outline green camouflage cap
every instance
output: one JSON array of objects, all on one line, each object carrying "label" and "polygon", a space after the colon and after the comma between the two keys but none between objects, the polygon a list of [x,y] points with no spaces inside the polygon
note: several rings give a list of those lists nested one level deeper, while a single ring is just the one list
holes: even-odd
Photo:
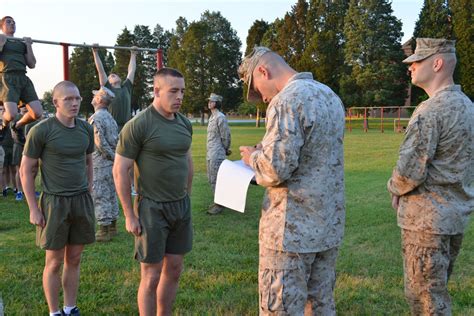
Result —
[{"label": "green camouflage cap", "polygon": [[94,90],[92,91],[93,95],[98,95],[103,97],[109,100],[113,100],[111,99],[115,98],[115,94],[109,89],[104,86],[101,86],[99,90]]},{"label": "green camouflage cap", "polygon": [[218,102],[222,102],[223,98],[223,97],[214,93],[211,93],[210,97],[207,99],[210,101]]},{"label": "green camouflage cap", "polygon": [[455,53],[455,41],[451,40],[431,38],[416,38],[416,48],[414,53],[403,61],[403,63],[407,63],[409,64],[415,62],[421,61],[435,54],[442,53]]},{"label": "green camouflage cap", "polygon": [[261,97],[259,93],[252,89],[252,75],[254,70],[258,63],[258,62],[263,55],[271,51],[269,48],[261,46],[257,47],[257,45],[249,55],[245,56],[238,70],[239,75],[241,80],[248,86],[247,95],[247,100],[251,102],[256,102],[261,101]]}]

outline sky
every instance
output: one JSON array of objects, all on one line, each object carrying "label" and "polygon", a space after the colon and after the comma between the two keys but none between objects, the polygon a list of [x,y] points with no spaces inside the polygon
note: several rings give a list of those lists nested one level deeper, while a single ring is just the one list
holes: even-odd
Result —
[{"label": "sky", "polygon": [[[270,22],[285,15],[297,1],[290,0],[172,0],[34,0],[0,0],[0,16],[10,15],[16,20],[16,30],[15,37],[30,37],[34,39],[57,42],[80,43],[92,44],[96,43],[107,46],[114,46],[117,37],[125,27],[132,31],[135,25],[147,25],[152,30],[159,23],[166,31],[175,28],[175,21],[181,16],[185,17],[189,22],[199,20],[201,15],[205,10],[218,11],[228,20],[236,31],[242,42],[242,51],[244,51],[247,33],[254,21],[260,19]],[[34,43],[33,49],[37,62],[36,67],[28,70],[28,75],[34,84],[39,98],[42,98],[44,92],[52,89],[57,82],[63,80],[62,50],[61,46]],[[403,43],[412,36],[415,24],[424,0],[392,0],[392,7],[395,16],[403,22]]]}]

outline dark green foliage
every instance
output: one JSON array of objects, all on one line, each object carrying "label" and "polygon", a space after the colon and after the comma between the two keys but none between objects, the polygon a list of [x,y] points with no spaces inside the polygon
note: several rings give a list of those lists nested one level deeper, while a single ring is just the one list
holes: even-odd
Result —
[{"label": "dark green foliage", "polygon": [[[115,50],[114,52],[115,60],[115,64],[112,72],[118,75],[123,81],[126,77],[128,72],[128,66],[130,58],[130,52],[127,50]],[[134,39],[134,35],[125,27],[122,31],[122,33],[118,35],[116,43],[117,46],[121,46],[128,47],[133,46]],[[109,75],[109,73],[106,74]]]},{"label": "dark green foliage", "polygon": [[83,99],[81,106],[80,112],[87,116],[93,112],[93,108],[91,104],[92,98],[92,90],[99,88],[99,82],[93,58],[92,50],[89,48],[75,47],[70,58],[70,80],[77,85]]},{"label": "dark green foliage", "polygon": [[473,100],[474,98],[474,35],[474,4],[472,0],[456,0],[454,1],[450,1],[453,20],[453,29],[456,40],[456,49],[458,60],[458,64],[456,76],[457,80],[462,86],[463,91]]},{"label": "dark green foliage", "polygon": [[186,95],[184,99],[182,111],[186,113],[203,114],[207,109],[207,99],[211,91],[224,96],[224,110],[236,109],[241,100],[241,87],[237,73],[237,69],[241,59],[240,47],[241,43],[235,31],[227,20],[218,12],[204,11],[199,21],[194,21],[189,24],[183,19],[177,20],[177,27],[171,40],[168,56],[169,65],[181,71],[185,77],[186,83]]},{"label": "dark green foliage", "polygon": [[407,80],[406,67],[401,62],[404,57],[401,47],[401,22],[393,14],[390,2],[385,0],[351,0],[345,20],[344,33],[346,41],[344,49],[345,63],[349,71],[341,77],[341,95],[346,106],[403,106],[406,95],[406,84]]},{"label": "dark green foliage", "polygon": [[248,32],[248,33],[246,41],[246,48],[245,55],[248,55],[252,50],[254,46],[261,46],[262,44],[262,40],[265,33],[269,28],[270,26],[268,23],[263,20],[255,20]]}]

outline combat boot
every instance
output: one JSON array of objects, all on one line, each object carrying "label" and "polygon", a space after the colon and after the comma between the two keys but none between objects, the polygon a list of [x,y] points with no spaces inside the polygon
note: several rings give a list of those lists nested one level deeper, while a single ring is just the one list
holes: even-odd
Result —
[{"label": "combat boot", "polygon": [[117,235],[117,233],[116,220],[112,221],[112,222],[110,226],[108,226],[109,228],[109,232],[110,238],[111,238]]},{"label": "combat boot", "polygon": [[207,213],[211,215],[216,215],[221,213],[224,209],[225,208],[217,204],[212,204],[208,210]]},{"label": "combat boot", "polygon": [[97,243],[98,242],[106,242],[110,241],[111,238],[109,230],[110,225],[106,226],[103,225],[99,225],[99,228],[95,235]]}]

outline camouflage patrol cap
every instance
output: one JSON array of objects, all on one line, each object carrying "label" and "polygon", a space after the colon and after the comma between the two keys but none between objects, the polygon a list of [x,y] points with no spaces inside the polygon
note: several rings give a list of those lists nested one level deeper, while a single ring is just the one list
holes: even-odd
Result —
[{"label": "camouflage patrol cap", "polygon": [[106,99],[110,101],[114,98],[115,98],[115,94],[109,89],[103,86],[101,86],[99,90],[94,90],[91,92],[95,95],[98,95],[105,98]]},{"label": "camouflage patrol cap", "polygon": [[223,98],[223,97],[214,93],[211,93],[210,97],[207,99],[210,101],[218,102],[222,102]]},{"label": "camouflage patrol cap", "polygon": [[416,46],[415,53],[403,60],[403,63],[411,63],[421,61],[435,54],[442,53],[455,53],[455,41],[451,40],[431,38],[416,38]]},{"label": "camouflage patrol cap", "polygon": [[269,48],[261,46],[257,47],[257,45],[249,55],[245,56],[238,70],[239,75],[241,80],[248,86],[247,95],[247,100],[253,102],[257,102],[262,100],[260,94],[255,91],[252,87],[252,78],[253,72],[258,63],[258,62],[263,55],[269,52],[273,52]]}]

